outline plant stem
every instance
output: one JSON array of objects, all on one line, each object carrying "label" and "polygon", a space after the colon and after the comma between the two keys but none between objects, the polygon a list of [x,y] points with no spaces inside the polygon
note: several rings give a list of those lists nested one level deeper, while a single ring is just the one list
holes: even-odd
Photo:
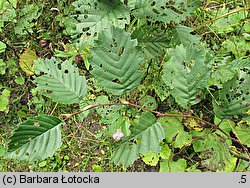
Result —
[{"label": "plant stem", "polygon": [[200,25],[199,25],[195,28],[193,29],[196,30],[197,30],[205,26],[218,20],[228,16],[232,14],[247,10],[249,10],[250,8],[250,7],[244,7],[246,8],[241,8],[228,13],[220,16],[218,17],[203,23]]},{"label": "plant stem", "polygon": [[234,133],[237,138],[239,142],[238,142],[244,150],[247,155],[248,155],[248,156],[250,160],[250,155],[247,148],[244,146],[241,140],[232,126],[229,120],[227,121],[231,128],[233,133]]},{"label": "plant stem", "polygon": [[239,159],[240,159],[250,162],[250,159],[241,155],[238,154],[230,150],[229,149],[230,154],[231,154],[235,157]]},{"label": "plant stem", "polygon": [[197,117],[190,114],[177,114],[163,113],[153,110],[150,109],[127,101],[123,101],[125,102],[117,103],[98,104],[93,105],[89,105],[87,106],[83,109],[74,113],[67,115],[63,115],[66,116],[64,120],[65,121],[76,115],[88,110],[99,107],[108,106],[122,105],[126,106],[132,106],[136,108],[156,114],[157,117],[176,117],[191,118],[195,120],[199,123],[208,125],[221,132],[229,139],[239,144],[244,150],[247,154],[250,161],[250,157],[249,152],[248,152],[246,147],[238,140],[232,137],[218,126],[219,125],[214,124],[202,119]]}]

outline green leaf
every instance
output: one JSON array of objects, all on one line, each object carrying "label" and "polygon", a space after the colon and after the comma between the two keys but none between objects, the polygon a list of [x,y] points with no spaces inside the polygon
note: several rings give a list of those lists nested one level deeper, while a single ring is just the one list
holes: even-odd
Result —
[{"label": "green leaf", "polygon": [[96,164],[92,165],[92,168],[94,172],[102,172],[103,171],[101,166],[99,165],[94,165]]},{"label": "green leaf", "polygon": [[133,143],[131,144],[128,142],[125,143],[120,145],[114,153],[111,159],[114,163],[118,165],[120,164],[124,166],[125,168],[130,166],[130,165],[134,163],[134,162],[138,157],[138,145],[137,145]]},{"label": "green leaf", "polygon": [[159,97],[162,100],[160,101],[164,101],[170,94],[170,89],[165,83],[161,77],[160,75],[160,77],[156,77],[153,79],[153,83],[152,85],[156,93]]},{"label": "green leaf", "polygon": [[216,134],[212,134],[210,133],[205,136],[203,140],[198,140],[193,143],[193,147],[196,153],[197,152],[202,152],[199,156],[201,160],[202,166],[206,167],[207,169],[216,171],[217,170],[221,171],[225,169],[226,165],[224,164],[230,159],[231,155],[228,150],[228,145],[221,138],[221,137]]},{"label": "green leaf", "polygon": [[186,132],[185,133],[183,125],[181,123],[182,119],[181,118],[169,117],[162,117],[159,121],[161,124],[165,132],[166,140],[167,143],[171,143],[173,147],[178,148],[180,148],[186,145],[190,145],[192,138],[193,137]]},{"label": "green leaf", "polygon": [[221,119],[225,118],[229,118],[233,116],[245,114],[250,108],[250,94],[249,96],[250,90],[249,86],[250,84],[250,75],[246,72],[240,71],[239,76],[235,76],[234,79],[231,80],[225,84],[222,90],[216,92],[216,97],[213,101],[214,111],[217,116]]},{"label": "green leaf", "polygon": [[235,72],[239,73],[239,70],[246,69],[250,70],[250,66],[249,59],[247,58],[240,58],[236,59],[228,63],[228,67],[229,67],[235,71]]},{"label": "green leaf", "polygon": [[202,152],[204,149],[206,142],[202,140],[198,140],[193,143],[193,147],[195,152]]},{"label": "green leaf", "polygon": [[[249,162],[244,160],[240,160],[238,165],[237,172],[243,172],[244,171],[249,172],[250,170]],[[247,154],[243,154],[244,157],[248,157]]]},{"label": "green leaf", "polygon": [[5,74],[6,64],[1,58],[0,60],[0,75],[4,75]]},{"label": "green leaf", "polygon": [[[119,113],[111,113],[109,114],[105,117],[103,118],[110,118],[105,120],[107,121],[108,120],[110,121],[106,123],[110,124],[109,125],[107,129],[106,135],[109,136],[110,136],[116,133],[118,128],[119,129],[121,130],[121,126],[123,125],[124,121],[124,117]],[[104,122],[103,120],[102,122]]]},{"label": "green leaf", "polygon": [[156,166],[158,164],[159,158],[158,154],[153,152],[147,152],[149,153],[145,153],[142,158],[143,161],[148,165],[152,166]]},{"label": "green leaf", "polygon": [[189,133],[184,131],[180,131],[176,136],[175,139],[176,140],[172,143],[173,147],[178,148],[182,148],[183,146],[187,146],[191,145],[192,140],[192,136],[190,135],[189,134]]},{"label": "green leaf", "polygon": [[2,146],[0,146],[0,157],[3,157],[4,156],[6,152],[4,147]]},{"label": "green leaf", "polygon": [[78,103],[83,97],[86,93],[87,89],[85,77],[79,75],[78,68],[74,65],[67,61],[61,62],[53,58],[52,59],[40,60],[35,61],[35,70],[38,75],[41,72],[45,73],[40,76],[36,77],[35,81],[37,84],[37,90],[41,91],[41,95],[42,94],[50,98],[56,102],[68,104]]},{"label": "green leaf", "polygon": [[154,97],[150,96],[151,95],[147,95],[140,100],[140,105],[142,106],[150,109],[153,110],[157,109],[158,105]]},{"label": "green leaf", "polygon": [[25,81],[23,77],[18,77],[14,80],[15,82],[16,83],[20,85],[22,85],[26,82]]},{"label": "green leaf", "polygon": [[219,60],[217,64],[219,64],[213,67],[213,71],[211,73],[209,84],[210,85],[215,85],[220,88],[223,88],[223,84],[224,84],[235,77],[236,75],[240,73],[240,69],[241,70],[247,69],[250,70],[250,64],[247,58],[239,58],[229,62],[227,62],[227,57],[226,57],[221,60]]},{"label": "green leaf", "polygon": [[[135,127],[133,131],[134,134],[132,136],[133,139],[139,139],[140,143],[139,144],[139,152],[143,154],[150,151],[155,152],[159,152],[161,148],[159,145],[160,141],[162,141],[163,140],[165,135],[163,129],[160,124],[160,123],[149,124],[144,121],[149,121],[146,119],[143,120],[141,120]],[[141,118],[145,118],[145,116],[144,116]]]},{"label": "green leaf", "polygon": [[143,59],[139,56],[141,55],[139,50],[137,47],[137,41],[131,39],[130,34],[126,33],[118,28],[113,28],[111,33],[107,32],[103,32],[99,35],[98,42],[97,40],[95,46],[92,50],[93,55],[90,63],[93,67],[92,73],[99,81],[102,86],[108,91],[115,95],[119,95],[123,93],[131,91],[139,85],[142,77],[143,76],[143,72],[139,70],[139,66],[143,63]]},{"label": "green leaf", "polygon": [[171,150],[167,144],[163,145],[161,150],[160,155],[162,159],[169,159],[169,158],[171,154]]},{"label": "green leaf", "polygon": [[131,37],[134,39],[137,39],[139,45],[142,49],[146,59],[153,59],[162,58],[165,48],[167,48],[169,44],[169,37],[163,32],[157,28],[155,27],[149,27],[143,26],[145,27],[141,27],[133,32]]},{"label": "green leaf", "polygon": [[206,60],[205,51],[202,46],[200,48],[193,46],[189,46],[185,47],[181,45],[175,48],[171,53],[171,59],[164,64],[163,71],[163,75],[162,77],[165,83],[172,89],[171,94],[175,99],[178,104],[185,108],[189,107],[200,102],[200,98],[204,92],[204,91],[208,84],[210,69],[206,64]]},{"label": "green leaf", "polygon": [[192,28],[181,25],[177,26],[176,26],[173,32],[173,37],[172,42],[176,45],[183,44],[187,45],[191,43],[193,43],[198,44],[200,41],[200,37],[197,35],[195,35],[189,34],[194,31],[193,30]]},{"label": "green leaf", "polygon": [[11,137],[11,141],[8,145],[8,149],[5,158],[9,158],[13,159],[33,161],[33,160],[37,160],[41,161],[48,157],[52,156],[56,150],[56,149],[60,147],[62,143],[61,140],[61,129],[60,125],[62,122],[61,120],[53,116],[39,116],[37,117],[28,119],[24,122],[19,124],[18,128],[14,131]]},{"label": "green leaf", "polygon": [[38,58],[35,51],[34,51],[30,49],[27,49],[20,55],[19,62],[20,60],[19,64],[21,69],[25,72],[27,76],[30,76],[34,74],[34,63],[33,61],[37,59],[38,59]]},{"label": "green leaf", "polygon": [[[186,2],[184,3],[176,1],[171,2],[171,4],[168,3],[164,0],[156,0],[152,1],[148,0],[128,0],[128,5],[134,16],[145,22],[147,22],[144,20],[148,20],[152,22],[160,21],[164,23],[170,23],[171,21],[177,23],[181,22],[181,21],[185,20],[186,16],[188,16],[192,10],[191,9],[185,10],[187,11],[182,11],[182,9],[186,4]],[[182,12],[181,14],[178,12]]]},{"label": "green leaf", "polygon": [[131,135],[123,140],[119,145],[113,155],[111,160],[116,164],[121,164],[127,167],[130,165],[138,158],[139,154],[144,154],[150,152],[152,152],[159,153],[161,148],[160,143],[163,140],[164,136],[164,131],[161,126],[159,122],[155,123],[156,119],[154,115],[148,112],[142,114],[141,119],[140,117],[139,122],[134,128]]},{"label": "green leaf", "polygon": [[43,161],[39,163],[38,166],[41,167],[45,167],[47,165],[47,161]]},{"label": "green leaf", "polygon": [[222,43],[223,48],[222,48],[220,53],[223,53],[223,49],[224,51],[226,48],[226,53],[230,54],[231,52],[236,58],[247,57],[248,57],[247,53],[250,48],[250,44],[247,40],[246,42],[243,37],[239,37],[233,36],[233,37],[226,40]]},{"label": "green leaf", "polygon": [[187,167],[187,165],[186,160],[182,159],[178,159],[176,162],[172,160],[163,160],[160,164],[160,172],[185,172],[185,171]]},{"label": "green leaf", "polygon": [[[221,121],[220,119],[216,118],[215,117],[214,124],[219,124],[219,128],[224,131],[229,135],[231,134],[232,129],[236,128],[235,127],[235,123],[233,121],[229,120],[226,119]],[[226,143],[230,146],[232,145],[232,140],[228,139],[227,138],[221,131],[217,130],[216,129],[215,133],[225,139]]]},{"label": "green leaf", "polygon": [[[230,134],[230,133],[232,130],[232,128],[235,128],[235,123],[233,121],[227,120],[221,120],[217,118],[215,118],[214,122],[215,124],[219,124],[219,128],[226,132],[226,133]],[[218,135],[220,131],[217,131]]]},{"label": "green leaf", "polygon": [[[244,124],[244,123],[247,123],[248,125],[250,125],[250,116],[249,115],[241,120],[239,123],[243,123]],[[249,113],[248,113],[249,114]]]},{"label": "green leaf", "polygon": [[241,126],[237,126],[235,127],[235,131],[242,144],[247,145],[249,148],[250,146],[250,125],[243,125]]},{"label": "green leaf", "polygon": [[9,105],[9,101],[10,93],[11,93],[9,89],[4,89],[2,92],[1,96],[0,94],[0,111],[5,111],[7,108],[8,103]]},{"label": "green leaf", "polygon": [[209,85],[215,85],[220,88],[222,88],[224,83],[225,83],[230,80],[234,77],[236,73],[232,69],[225,65],[221,65],[223,66],[219,66],[214,69],[211,76],[209,81]]},{"label": "green leaf", "polygon": [[[120,106],[113,105],[111,106],[105,106],[97,108],[96,110],[99,115],[103,117],[107,115],[109,115],[109,113],[115,112],[115,111],[120,109],[122,107]],[[98,96],[95,100],[95,104],[106,104],[111,103],[110,100],[109,100],[107,95],[100,95],[102,96]]]},{"label": "green leaf", "polygon": [[95,33],[98,33],[107,28],[110,28],[111,25],[121,28],[125,28],[125,24],[128,24],[130,21],[130,13],[128,8],[119,1],[114,1],[110,2],[109,0],[104,0],[100,1],[96,0],[77,0],[79,1],[75,1],[72,5],[74,6],[75,10],[76,11],[80,12],[80,14],[78,13],[77,20],[78,18],[79,22],[77,25],[76,23],[76,29],[81,32],[85,31],[89,33],[90,34],[95,35]]},{"label": "green leaf", "polygon": [[229,159],[225,161],[225,167],[226,165],[225,169],[221,170],[223,172],[234,172],[235,171],[236,163],[238,159],[235,157],[229,157]]},{"label": "green leaf", "polygon": [[[237,28],[237,30],[241,22],[245,19],[246,19],[247,13],[247,11],[241,11],[237,12],[236,8],[235,11],[235,13],[228,16],[224,18],[222,16],[222,18],[217,20],[212,23],[211,28],[213,31],[214,29],[216,33],[220,34],[224,34],[224,35],[233,31]],[[213,16],[219,17],[224,15],[225,14],[230,13],[228,12],[232,11],[225,6],[221,7],[223,8],[219,8]]]},{"label": "green leaf", "polygon": [[18,16],[19,19],[18,20],[15,24],[14,30],[15,32],[15,34],[22,35],[32,34],[33,32],[33,27],[37,26],[35,24],[35,23],[38,18],[39,18],[42,13],[42,8],[38,5],[34,3],[35,4],[27,4],[23,6],[23,7],[19,9]]},{"label": "green leaf", "polygon": [[6,44],[0,41],[0,53],[4,52],[6,48]]}]

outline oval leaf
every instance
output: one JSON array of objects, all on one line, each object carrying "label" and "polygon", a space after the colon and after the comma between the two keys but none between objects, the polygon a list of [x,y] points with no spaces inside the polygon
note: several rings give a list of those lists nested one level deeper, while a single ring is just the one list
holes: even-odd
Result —
[{"label": "oval leaf", "polygon": [[98,41],[93,49],[93,55],[91,60],[91,64],[93,68],[92,74],[98,79],[102,86],[106,88],[110,93],[117,95],[130,91],[137,87],[140,83],[143,73],[142,71],[138,70],[140,65],[143,63],[143,59],[141,58],[141,54],[137,46],[137,41],[131,39],[130,34],[126,33],[120,29],[114,28],[111,33],[107,32],[102,32],[99,37]]},{"label": "oval leaf", "polygon": [[155,123],[156,119],[154,115],[148,112],[144,113],[143,113],[139,121],[139,122],[134,128],[133,134],[125,139],[124,139],[123,143],[120,144],[117,149],[114,153],[111,160],[116,164],[120,164],[124,165],[125,168],[131,165],[139,156],[139,154],[145,154],[149,152],[159,153],[161,149],[160,143],[164,138],[165,135],[160,123],[158,122]]},{"label": "oval leaf", "polygon": [[34,62],[32,62],[38,58],[35,51],[34,51],[30,49],[26,49],[20,56],[20,60],[19,58],[20,63],[19,64],[21,68],[26,74],[28,76],[30,76],[34,74]]},{"label": "oval leaf", "polygon": [[18,128],[13,133],[11,137],[11,141],[8,146],[7,155],[6,153],[5,158],[8,158],[22,160],[26,160],[30,161],[35,160],[42,160],[48,157],[53,155],[57,148],[58,148],[62,145],[61,138],[61,129],[60,125],[62,122],[61,120],[53,116],[37,116],[39,117],[32,118],[20,124]]},{"label": "oval leaf", "polygon": [[61,62],[53,58],[49,60],[39,60],[35,61],[35,69],[36,73],[44,73],[42,76],[36,77],[36,82],[38,85],[37,89],[41,91],[42,94],[50,98],[56,102],[68,104],[78,103],[85,94],[87,90],[86,81],[85,77],[79,75],[78,68],[74,65],[73,65],[68,61]]}]

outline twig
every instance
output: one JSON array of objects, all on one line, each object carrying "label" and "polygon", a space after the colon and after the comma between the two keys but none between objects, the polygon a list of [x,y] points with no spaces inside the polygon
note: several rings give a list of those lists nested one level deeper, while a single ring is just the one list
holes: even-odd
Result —
[{"label": "twig", "polygon": [[150,60],[150,61],[147,68],[146,73],[143,78],[142,81],[144,81],[149,74],[149,70],[151,66],[152,60]]},{"label": "twig", "polygon": [[108,104],[103,104],[89,105],[87,106],[83,109],[74,113],[70,114],[66,115],[68,114],[61,114],[61,116],[66,116],[64,120],[65,121],[66,121],[72,117],[81,113],[88,110],[99,107],[109,106],[120,105],[125,105],[122,103],[106,103]]},{"label": "twig", "polygon": [[56,103],[50,114],[51,116],[53,114],[58,105],[58,103]]},{"label": "twig", "polygon": [[7,0],[7,1],[15,11],[16,10],[16,6],[15,8],[12,3],[11,4],[10,0]]},{"label": "twig", "polygon": [[227,120],[227,121],[231,128],[236,137],[237,137],[238,141],[238,142],[244,150],[247,155],[248,155],[248,156],[250,160],[250,155],[247,148],[244,146],[241,140],[238,136],[236,132],[232,126],[229,120]]},{"label": "twig", "polygon": [[250,156],[249,153],[243,144],[238,140],[232,137],[218,126],[214,124],[202,119],[192,115],[188,114],[175,114],[163,113],[153,110],[150,109],[127,101],[123,101],[125,102],[117,103],[98,104],[93,105],[89,105],[87,106],[83,109],[79,111],[68,115],[63,115],[67,117],[63,120],[65,121],[74,116],[88,110],[98,107],[110,106],[119,105],[125,105],[132,106],[139,109],[150,112],[154,114],[159,117],[176,117],[191,118],[195,120],[200,123],[208,125],[221,132],[229,139],[237,143],[245,150],[249,157],[250,160]]},{"label": "twig", "polygon": [[246,157],[240,155],[230,150],[229,149],[230,154],[231,154],[235,157],[239,159],[240,159],[250,162],[250,159]]},{"label": "twig", "polygon": [[34,35],[25,27],[24,28],[24,29],[28,34],[30,36],[36,40],[38,41],[38,38]]},{"label": "twig", "polygon": [[228,13],[220,16],[218,17],[203,23],[195,28],[193,29],[196,30],[197,30],[205,26],[218,20],[228,16],[232,14],[247,10],[249,10],[250,8],[250,7],[244,7],[246,8],[241,8]]}]

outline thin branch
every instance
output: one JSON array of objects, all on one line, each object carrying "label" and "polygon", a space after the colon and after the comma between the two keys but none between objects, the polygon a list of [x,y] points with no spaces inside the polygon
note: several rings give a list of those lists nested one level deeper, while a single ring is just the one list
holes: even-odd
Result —
[{"label": "thin branch", "polygon": [[240,155],[230,150],[229,149],[230,154],[239,159],[240,159],[250,162],[250,159],[246,157]]},{"label": "thin branch", "polygon": [[12,3],[11,4],[10,0],[7,0],[7,1],[15,11],[16,10],[16,6],[15,8]]},{"label": "thin branch", "polygon": [[74,113],[70,114],[62,114],[60,115],[65,117],[64,121],[66,121],[74,116],[86,111],[94,108],[108,106],[121,105],[125,105],[122,103],[106,103],[108,104],[103,104],[89,105],[87,106],[83,109]]},{"label": "thin branch", "polygon": [[232,126],[229,120],[228,119],[228,124],[229,124],[233,132],[237,138],[238,140],[238,142],[244,150],[247,155],[248,155],[248,156],[250,160],[250,152],[249,154],[248,150],[243,144],[241,140]]},{"label": "thin branch", "polygon": [[56,103],[50,114],[51,116],[53,114],[58,105],[58,103]]},{"label": "thin branch", "polygon": [[24,29],[28,34],[30,36],[36,40],[38,41],[38,38],[34,35],[25,27],[24,28]]},{"label": "thin branch", "polygon": [[218,125],[214,124],[202,119],[192,115],[188,114],[175,114],[163,113],[153,110],[150,109],[127,101],[123,101],[125,102],[117,103],[98,104],[93,105],[89,105],[87,106],[83,109],[79,111],[68,115],[62,114],[62,116],[66,116],[64,120],[65,121],[66,121],[70,118],[83,112],[94,108],[108,106],[122,105],[126,106],[132,106],[136,108],[156,114],[157,117],[176,117],[191,118],[195,120],[199,123],[203,124],[208,125],[221,132],[229,139],[239,144],[244,150],[248,155],[250,161],[250,157],[249,152],[248,152],[246,147],[238,140],[232,137],[226,132],[219,127]]},{"label": "thin branch", "polygon": [[225,17],[227,17],[232,14],[247,10],[249,10],[250,8],[250,7],[244,7],[246,8],[241,8],[228,13],[220,16],[218,17],[203,23],[195,28],[193,29],[196,30],[197,30],[207,25],[216,21]]}]

